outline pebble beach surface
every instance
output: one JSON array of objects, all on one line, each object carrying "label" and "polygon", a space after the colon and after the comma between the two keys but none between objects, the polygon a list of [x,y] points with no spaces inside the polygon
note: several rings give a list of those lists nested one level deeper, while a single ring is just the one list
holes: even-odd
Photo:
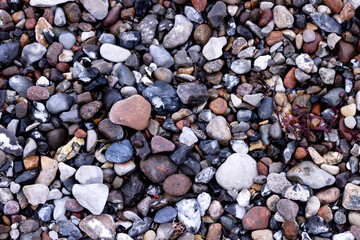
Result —
[{"label": "pebble beach surface", "polygon": [[41,240],[61,239],[146,240],[360,240],[360,175],[359,168],[360,142],[360,23],[360,0],[85,0],[0,0],[0,239]]}]

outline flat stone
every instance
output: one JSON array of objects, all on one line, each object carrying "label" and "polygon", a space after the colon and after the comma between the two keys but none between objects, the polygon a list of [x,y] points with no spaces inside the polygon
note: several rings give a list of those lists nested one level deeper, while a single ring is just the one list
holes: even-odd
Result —
[{"label": "flat stone", "polygon": [[153,58],[153,62],[159,67],[161,67],[170,68],[175,62],[172,56],[171,55],[163,46],[159,45],[151,45],[149,49],[149,52]]},{"label": "flat stone", "polygon": [[58,168],[58,161],[45,156],[41,156],[41,170],[35,182],[41,184],[48,186],[53,182],[56,176]]},{"label": "flat stone", "polygon": [[154,136],[151,140],[151,148],[153,153],[167,152],[171,152],[175,150],[175,145],[169,140],[163,137],[159,136]]},{"label": "flat stone", "polygon": [[[100,50],[100,55],[105,59],[112,62],[123,62],[127,60],[130,57],[131,53],[130,51],[124,48],[108,43],[105,43],[101,45]],[[100,0],[102,1],[104,0]]]},{"label": "flat stone", "polygon": [[314,189],[318,189],[331,185],[335,182],[335,177],[329,174],[320,168],[312,162],[308,161],[304,161],[291,169],[287,172],[287,177],[291,180],[299,182],[300,184],[304,184]]}]

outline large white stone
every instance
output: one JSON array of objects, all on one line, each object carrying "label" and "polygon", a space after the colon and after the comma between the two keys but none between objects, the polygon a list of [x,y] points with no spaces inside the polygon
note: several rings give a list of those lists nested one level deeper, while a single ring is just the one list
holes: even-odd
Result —
[{"label": "large white stone", "polygon": [[221,187],[227,190],[231,189],[235,189],[239,191],[246,188],[250,188],[253,183],[253,179],[258,175],[257,168],[257,164],[255,160],[250,156],[246,154],[240,153],[236,153],[229,156],[225,162],[220,166],[216,173],[216,180]]},{"label": "large white stone", "polygon": [[124,62],[131,54],[131,52],[130,51],[126,49],[112,44],[106,43],[100,47],[100,53],[103,58],[109,61],[116,62]]},{"label": "large white stone", "polygon": [[92,213],[95,214],[101,214],[105,206],[108,197],[109,189],[105,184],[102,184],[97,183],[93,184],[75,184],[73,187],[72,192],[76,200],[78,201],[80,205],[87,209]]},{"label": "large white stone", "polygon": [[72,0],[30,0],[30,5],[36,7],[50,7],[65,3],[70,1],[74,1]]},{"label": "large white stone", "polygon": [[222,53],[222,48],[226,45],[227,41],[225,37],[221,37],[215,38],[217,37],[211,37],[207,43],[204,47],[202,52],[205,58],[209,61],[216,59],[222,56],[223,52]]}]

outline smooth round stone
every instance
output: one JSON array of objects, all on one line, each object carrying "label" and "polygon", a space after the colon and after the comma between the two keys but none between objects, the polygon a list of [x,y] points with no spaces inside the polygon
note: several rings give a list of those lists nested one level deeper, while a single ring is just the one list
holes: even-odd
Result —
[{"label": "smooth round stone", "polygon": [[177,210],[174,208],[169,206],[165,206],[165,207],[157,211],[155,216],[154,218],[154,222],[162,224],[163,223],[171,222],[175,217],[176,219],[177,214]]},{"label": "smooth round stone", "polygon": [[184,174],[174,174],[165,179],[164,183],[163,184],[164,191],[172,196],[182,196],[186,194],[190,189],[192,185],[192,183],[191,179]]},{"label": "smooth round stone", "polygon": [[344,122],[347,128],[348,127],[350,129],[354,129],[356,125],[356,120],[353,116],[349,116],[345,118],[344,121]]},{"label": "smooth round stone", "polygon": [[75,36],[71,33],[64,33],[59,36],[59,41],[63,46],[66,49],[70,49],[75,45],[76,41],[76,40]]},{"label": "smooth round stone", "polygon": [[47,100],[46,105],[47,110],[52,114],[57,115],[62,112],[67,111],[69,110],[73,103],[73,98],[67,94],[63,93],[58,93],[54,95],[53,95]]},{"label": "smooth round stone", "polygon": [[3,208],[4,214],[7,215],[12,215],[16,214],[20,211],[20,207],[18,203],[19,202],[13,201],[15,200],[11,200],[7,202],[6,203]]},{"label": "smooth round stone", "polygon": [[27,96],[30,100],[35,101],[40,101],[48,99],[50,95],[49,90],[48,92],[47,88],[38,86],[32,86],[27,89]]},{"label": "smooth round stone", "polygon": [[106,43],[100,46],[100,55],[105,59],[112,62],[123,62],[127,60],[130,57],[131,53],[130,51],[126,49],[112,44]]},{"label": "smooth round stone", "polygon": [[230,155],[227,159],[218,169],[215,176],[217,182],[222,188],[227,189],[235,189],[239,191],[246,188],[250,188],[253,183],[253,179],[258,175],[257,168],[257,164],[255,160],[250,156],[246,154],[238,153]]},{"label": "smooth round stone", "polygon": [[119,124],[125,126],[138,130],[144,130],[148,125],[149,118],[151,113],[151,106],[149,102],[143,97],[139,95],[135,95],[123,100],[121,100],[115,103],[112,107],[109,114],[110,121],[115,124]]},{"label": "smooth round stone", "polygon": [[124,135],[124,131],[122,127],[120,125],[112,123],[110,120],[111,119],[106,118],[99,123],[98,128],[99,132],[106,136],[108,138],[115,141],[117,140],[121,140],[122,139]]},{"label": "smooth round stone", "polygon": [[133,146],[129,140],[123,140],[120,142],[116,142],[110,145],[107,149],[105,154],[106,160],[115,163],[124,163],[128,161],[132,158],[134,150]]},{"label": "smooth round stone", "polygon": [[207,132],[210,138],[217,140],[222,144],[224,144],[228,142],[231,138],[231,133],[227,122],[225,118],[221,116],[218,116],[216,117],[210,121],[206,128],[206,132]]},{"label": "smooth round stone", "polygon": [[303,38],[304,42],[311,42],[315,40],[316,38],[316,36],[314,30],[310,29],[306,29],[303,33]]}]

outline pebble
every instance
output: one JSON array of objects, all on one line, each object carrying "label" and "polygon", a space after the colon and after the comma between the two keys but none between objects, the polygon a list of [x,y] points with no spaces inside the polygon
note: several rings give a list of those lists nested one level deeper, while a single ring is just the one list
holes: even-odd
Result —
[{"label": "pebble", "polygon": [[242,220],[243,228],[246,230],[260,230],[265,229],[268,227],[271,214],[269,210],[265,207],[260,206],[256,206],[252,208],[245,214],[245,215]]},{"label": "pebble", "polygon": [[209,61],[219,58],[223,54],[222,49],[227,43],[227,41],[225,37],[221,37],[215,38],[217,37],[211,37],[207,42],[202,51],[203,54],[205,58]]},{"label": "pebble", "polygon": [[100,50],[100,55],[105,59],[112,62],[123,62],[127,60],[130,57],[131,53],[130,51],[124,48],[108,43],[105,43],[101,45]]},{"label": "pebble", "polygon": [[227,15],[226,7],[225,3],[221,1],[217,1],[213,6],[209,12],[208,11],[207,17],[211,25],[215,28],[216,28],[220,25],[223,20]]},{"label": "pebble", "polygon": [[284,28],[291,28],[294,22],[294,18],[293,16],[286,7],[281,5],[278,5],[274,7],[273,12],[274,15],[273,16],[274,22],[277,27],[281,29]]},{"label": "pebble", "polygon": [[174,60],[172,56],[170,54],[163,46],[151,45],[149,49],[150,51],[150,53],[153,59],[153,62],[159,67],[170,68],[173,64],[174,66]]},{"label": "pebble", "polygon": [[335,182],[335,178],[331,175],[322,170],[313,163],[309,161],[305,161],[294,167],[287,172],[287,177],[291,180],[299,182],[300,184],[304,184],[314,189],[318,189],[331,185]]},{"label": "pebble", "polygon": [[240,74],[244,74],[250,71],[251,69],[251,60],[241,59],[237,59],[239,60],[235,60],[231,65],[231,70],[236,73],[242,75]]},{"label": "pebble", "polygon": [[114,239],[116,234],[115,228],[115,224],[113,219],[110,215],[106,214],[101,214],[99,215],[90,215],[86,217],[80,222],[79,227],[79,228],[87,234],[90,238],[95,239],[100,239],[98,238],[107,239]]},{"label": "pebble", "polygon": [[107,1],[103,0],[81,0],[80,2],[84,7],[95,19],[102,20],[108,15],[108,7],[109,5]]},{"label": "pebble", "polygon": [[183,174],[173,174],[166,178],[163,184],[164,191],[172,196],[180,196],[184,195],[190,190],[192,183],[191,179],[185,175]]},{"label": "pebble", "polygon": [[177,168],[177,167],[167,156],[163,155],[154,155],[145,160],[140,161],[140,167],[144,174],[152,181],[156,183],[164,181],[168,176],[170,176],[176,172]]},{"label": "pebble", "polygon": [[226,121],[224,117],[220,116],[218,116],[210,120],[210,121],[206,128],[206,131],[210,138],[217,140],[221,143],[227,143],[231,138],[231,133]]},{"label": "pebble", "polygon": [[109,190],[107,186],[103,184],[99,183],[95,183],[91,184],[74,184],[74,185],[72,189],[72,193],[77,201],[78,201],[80,205],[87,209],[92,213],[97,215],[102,213],[106,203],[109,192]]},{"label": "pebble", "polygon": [[144,130],[148,125],[150,115],[151,111],[151,106],[149,102],[143,97],[139,95],[135,95],[123,100],[121,100],[115,103],[112,107],[109,114],[110,121],[115,124],[119,124],[125,126],[138,130]]},{"label": "pebble", "polygon": [[103,182],[103,174],[102,169],[96,166],[89,166],[83,165],[85,166],[81,166],[77,171],[75,175],[75,179],[81,184],[101,183]]},{"label": "pebble", "polygon": [[349,183],[345,185],[345,188],[343,194],[342,205],[345,209],[350,210],[359,210],[360,208],[360,204],[356,201],[353,200],[359,198],[360,188],[360,187],[355,185],[351,183]]},{"label": "pebble", "polygon": [[334,69],[324,68],[323,67],[319,69],[319,74],[323,83],[328,84],[333,84],[335,79],[335,75],[336,73]]},{"label": "pebble", "polygon": [[23,192],[29,203],[34,206],[38,206],[37,205],[46,203],[48,194],[49,194],[49,188],[46,186],[42,184],[34,184],[30,185],[27,185],[22,188]]},{"label": "pebble", "polygon": [[175,208],[168,206],[167,206],[157,211],[157,212],[154,218],[154,222],[159,223],[164,223],[171,222],[175,217],[176,219],[177,214],[177,210]]},{"label": "pebble", "polygon": [[132,158],[134,150],[133,146],[129,140],[123,140],[120,142],[116,142],[111,144],[107,149],[105,154],[106,160],[115,163],[124,163],[128,161]]},{"label": "pebble", "polygon": [[[245,188],[249,188],[253,183],[253,179],[258,175],[256,165],[256,163],[253,158],[246,154],[236,153],[229,156],[225,162],[219,167],[215,175],[217,183],[225,189],[232,189],[241,190]],[[246,166],[246,168],[243,167]]]},{"label": "pebble", "polygon": [[187,231],[194,234],[197,233],[200,228],[201,224],[201,217],[200,212],[199,205],[196,199],[184,199],[175,204],[178,212],[177,216],[180,222],[181,221],[185,226]]},{"label": "pebble", "polygon": [[189,38],[192,32],[193,26],[193,24],[184,16],[179,14],[175,16],[175,21],[174,26],[164,38],[163,42],[163,46],[168,49],[176,48],[177,47],[185,43]]}]

